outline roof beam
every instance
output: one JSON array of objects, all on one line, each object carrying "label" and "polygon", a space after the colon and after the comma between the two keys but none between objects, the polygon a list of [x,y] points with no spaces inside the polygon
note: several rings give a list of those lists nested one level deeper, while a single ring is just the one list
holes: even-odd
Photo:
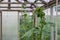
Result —
[{"label": "roof beam", "polygon": [[[54,1],[51,1],[48,3],[40,7],[44,7],[42,8],[46,9],[50,7],[55,5],[56,4],[56,0],[52,0]],[[21,3],[13,2],[0,2],[0,4],[19,4],[23,4],[25,3]],[[27,4],[33,4],[29,7],[25,7],[28,8],[32,8],[32,5],[35,6],[34,4],[42,4],[40,3],[31,3],[27,2]],[[23,7],[10,7],[10,5],[9,6],[9,8],[21,8]],[[0,8],[8,8],[8,7],[1,7],[0,5]],[[60,0],[57,1],[60,3]],[[3,9],[2,11],[4,11]],[[27,9],[26,11],[28,11]],[[35,8],[35,7],[34,6],[34,8]],[[9,9],[9,10],[10,10],[11,9]],[[8,10],[7,9],[7,11],[8,11]],[[20,11],[21,11],[21,10],[20,9]],[[23,9],[23,11],[24,11],[24,10]],[[33,10],[32,9],[32,11],[33,11]]]},{"label": "roof beam", "polygon": [[[54,1],[50,1],[49,3],[42,6],[40,7],[43,7],[45,9],[52,7],[50,6],[55,6],[56,4],[56,0],[52,0]],[[58,3],[60,3],[60,0],[58,0]]]},{"label": "roof beam", "polygon": [[25,12],[23,11],[29,12],[33,12],[33,10],[11,10],[7,9],[9,10],[0,10],[1,11],[14,11]]},{"label": "roof beam", "polygon": [[[19,2],[21,3],[15,2],[0,2],[0,4],[25,4],[25,3]],[[26,2],[27,5],[28,4],[44,4],[42,3],[32,3]]]},{"label": "roof beam", "polygon": [[3,0],[0,0],[1,3]]},{"label": "roof beam", "polygon": [[[0,8],[9,8],[5,6],[4,6],[0,6]],[[31,6],[29,7],[23,7],[26,8],[36,8]],[[24,8],[22,7],[9,7],[12,8]]]}]

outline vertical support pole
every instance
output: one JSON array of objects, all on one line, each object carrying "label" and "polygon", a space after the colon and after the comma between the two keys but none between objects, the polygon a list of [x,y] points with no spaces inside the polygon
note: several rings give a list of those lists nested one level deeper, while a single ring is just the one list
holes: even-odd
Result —
[{"label": "vertical support pole", "polygon": [[[50,21],[53,22],[54,22],[54,19],[53,16],[54,18],[53,13],[53,7],[50,7]],[[54,28],[51,24],[51,30],[50,28],[51,32],[51,40],[54,40]]]},{"label": "vertical support pole", "polygon": [[35,13],[35,27],[37,27],[37,15]]},{"label": "vertical support pole", "polygon": [[2,40],[2,12],[0,10],[0,40]]},{"label": "vertical support pole", "polygon": [[20,34],[19,36],[20,32],[19,34],[20,26],[20,21],[19,10],[18,12],[18,16],[17,14],[18,18],[18,31],[19,35],[18,33],[19,37],[18,35],[18,40],[20,40]]},{"label": "vertical support pole", "polygon": [[[37,28],[37,16],[34,12],[33,15],[33,27]],[[34,33],[33,36],[33,40],[37,40],[37,36],[36,38],[37,34]]]},{"label": "vertical support pole", "polygon": [[[8,4],[8,9],[10,9],[10,4]],[[8,2],[11,2],[11,0],[8,0]]]},{"label": "vertical support pole", "polygon": [[[35,26],[37,30],[37,15],[35,13]],[[36,36],[35,40],[37,40],[37,33]]]},{"label": "vertical support pole", "polygon": [[[33,12],[33,27],[35,27],[35,16]],[[32,40],[35,40],[35,36],[34,38],[35,34],[33,34],[33,36]]]},{"label": "vertical support pole", "polygon": [[56,0],[56,22],[55,33],[55,40],[59,40],[57,38],[58,33],[57,35],[57,30],[58,24],[57,26],[58,17],[58,13],[57,9],[58,5],[58,0]]}]

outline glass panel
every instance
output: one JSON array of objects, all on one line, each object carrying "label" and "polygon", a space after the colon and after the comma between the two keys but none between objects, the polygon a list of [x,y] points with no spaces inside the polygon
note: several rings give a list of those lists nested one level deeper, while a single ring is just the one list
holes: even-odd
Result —
[{"label": "glass panel", "polygon": [[2,40],[18,40],[18,12],[14,11],[3,11],[2,14]]},{"label": "glass panel", "polygon": [[48,3],[49,2],[53,0],[42,0],[44,1]]},{"label": "glass panel", "polygon": [[0,4],[0,6],[8,7],[7,6],[9,5],[7,4]]},{"label": "glass panel", "polygon": [[34,4],[38,7],[40,7],[44,5],[45,4]]},{"label": "glass panel", "polygon": [[26,0],[29,2],[34,2],[36,0]]},{"label": "glass panel", "polygon": [[0,8],[0,10],[7,10],[7,8]]},{"label": "glass panel", "polygon": [[16,0],[11,0],[11,2],[16,2]]},{"label": "glass panel", "polygon": [[8,2],[8,0],[3,0],[3,2]]},{"label": "glass panel", "polygon": [[31,10],[33,10],[29,8],[23,9],[25,8],[11,8],[11,10],[29,10],[27,11]]},{"label": "glass panel", "polygon": [[24,0],[17,0],[20,2],[24,3]]},{"label": "glass panel", "polygon": [[21,7],[23,5],[21,4],[11,4],[11,7]]}]

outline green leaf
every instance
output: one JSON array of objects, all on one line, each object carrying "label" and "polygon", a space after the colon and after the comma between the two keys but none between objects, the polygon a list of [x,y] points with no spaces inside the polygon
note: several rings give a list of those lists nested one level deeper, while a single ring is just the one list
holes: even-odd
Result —
[{"label": "green leaf", "polygon": [[24,34],[21,38],[28,37],[30,37],[32,35],[34,30],[36,29],[34,28],[31,29]]}]

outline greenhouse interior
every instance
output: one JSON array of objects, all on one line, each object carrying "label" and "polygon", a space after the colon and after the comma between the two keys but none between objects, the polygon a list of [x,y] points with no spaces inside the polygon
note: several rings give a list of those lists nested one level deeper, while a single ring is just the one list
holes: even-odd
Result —
[{"label": "greenhouse interior", "polygon": [[60,26],[59,28],[60,24],[59,26],[60,20],[59,22],[60,18],[59,15],[60,17],[60,0],[0,0],[0,40],[60,40]]}]

